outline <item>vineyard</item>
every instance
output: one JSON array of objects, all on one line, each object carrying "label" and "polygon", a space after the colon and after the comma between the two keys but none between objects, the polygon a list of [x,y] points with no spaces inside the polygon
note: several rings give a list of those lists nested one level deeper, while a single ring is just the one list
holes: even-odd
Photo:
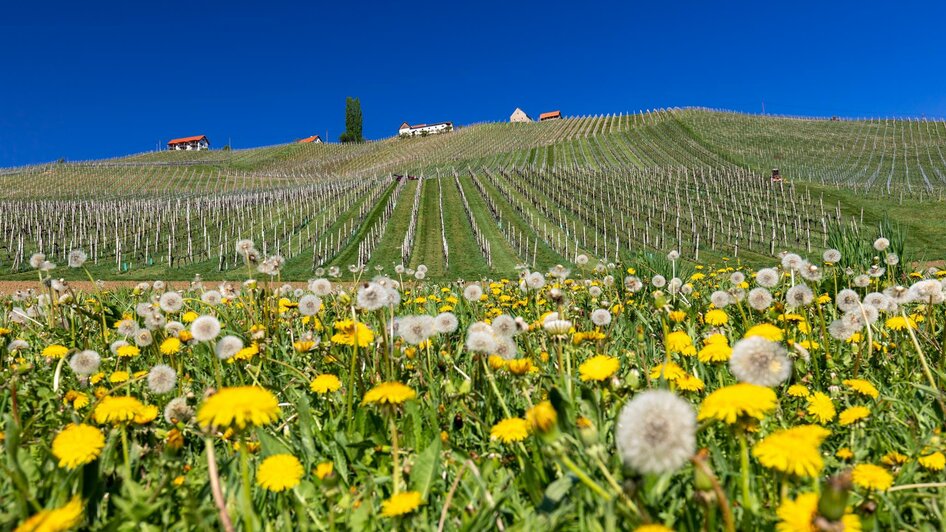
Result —
[{"label": "vineyard", "polygon": [[[754,262],[784,250],[811,253],[827,248],[832,235],[888,222],[905,232],[910,247],[935,255],[946,250],[936,233],[946,228],[946,122],[911,119],[830,120],[748,115],[699,109],[672,109],[640,113],[576,118],[529,124],[486,123],[460,128],[451,133],[411,139],[394,138],[360,144],[291,144],[252,149],[148,153],[106,160],[47,164],[0,170],[0,273],[13,278],[29,275],[28,257],[40,251],[52,261],[64,262],[69,251],[79,247],[89,252],[92,272],[100,278],[188,278],[195,274],[231,279],[244,273],[242,262],[230,242],[252,236],[263,254],[282,256],[284,278],[307,279],[321,270],[354,266],[382,269],[427,267],[428,276],[447,279],[513,274],[517,267],[540,268],[569,263],[580,253],[608,263],[654,251],[680,250],[687,260],[737,259]],[[772,182],[771,169],[779,168],[785,181]],[[918,208],[932,216],[915,217]]]}]

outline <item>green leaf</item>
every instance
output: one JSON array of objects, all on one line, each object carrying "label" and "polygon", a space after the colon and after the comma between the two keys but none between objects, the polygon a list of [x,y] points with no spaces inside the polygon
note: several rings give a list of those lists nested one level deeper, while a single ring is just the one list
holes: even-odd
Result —
[{"label": "green leaf", "polygon": [[538,508],[539,512],[550,513],[555,510],[566,496],[574,484],[574,480],[571,475],[567,475],[554,481],[548,485],[545,491],[544,496]]},{"label": "green leaf", "polygon": [[436,435],[427,447],[417,458],[413,466],[411,473],[411,485],[414,490],[420,492],[423,498],[426,499],[431,487],[439,472],[440,464],[441,441],[439,435]]},{"label": "green leaf", "polygon": [[257,433],[261,446],[261,456],[268,456],[276,454],[294,454],[288,445],[267,431],[262,429],[258,429]]},{"label": "green leaf", "polygon": [[310,465],[315,458],[316,454],[313,438],[314,429],[315,425],[308,399],[305,394],[300,394],[296,402],[296,409],[298,414],[300,435],[302,446],[304,451],[306,464]]}]

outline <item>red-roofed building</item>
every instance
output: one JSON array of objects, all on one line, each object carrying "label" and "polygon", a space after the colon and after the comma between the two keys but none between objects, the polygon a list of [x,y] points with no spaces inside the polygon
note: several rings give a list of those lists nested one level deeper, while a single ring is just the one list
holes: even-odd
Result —
[{"label": "red-roofed building", "polygon": [[539,119],[541,121],[554,120],[561,119],[561,112],[558,110],[550,112],[541,113]]},{"label": "red-roofed building", "polygon": [[314,135],[309,137],[308,137],[298,140],[297,143],[322,143],[322,140],[319,135]]},{"label": "red-roofed building", "polygon": [[173,139],[167,143],[168,150],[206,150],[210,148],[209,143],[209,139],[204,135],[195,136]]}]

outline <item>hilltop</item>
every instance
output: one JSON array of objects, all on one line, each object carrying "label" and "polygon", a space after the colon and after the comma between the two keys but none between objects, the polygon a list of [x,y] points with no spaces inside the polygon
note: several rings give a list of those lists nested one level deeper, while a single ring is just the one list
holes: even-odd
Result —
[{"label": "hilltop", "polygon": [[[87,249],[102,277],[233,276],[242,269],[232,245],[240,237],[254,238],[262,252],[287,257],[286,276],[303,280],[319,268],[357,264],[382,267],[427,265],[433,277],[513,275],[518,264],[541,268],[572,261],[578,253],[611,262],[633,252],[678,249],[687,257],[754,260],[788,249],[815,254],[839,236],[839,228],[876,233],[883,219],[907,234],[912,247],[930,253],[946,250],[937,235],[946,230],[946,122],[911,119],[841,120],[750,115],[694,108],[662,110],[638,114],[570,118],[538,123],[485,123],[458,128],[450,133],[408,139],[392,138],[358,144],[289,144],[242,150],[164,151],[97,161],[37,165],[0,171],[0,269],[13,275],[26,271],[29,254],[39,249],[60,260],[73,246]],[[782,181],[771,180],[772,169],[778,167]]]}]

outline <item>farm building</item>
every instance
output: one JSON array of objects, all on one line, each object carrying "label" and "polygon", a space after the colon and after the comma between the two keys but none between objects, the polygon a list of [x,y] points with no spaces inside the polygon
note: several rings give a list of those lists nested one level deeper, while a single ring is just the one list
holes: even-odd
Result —
[{"label": "farm building", "polygon": [[556,120],[561,119],[561,112],[558,110],[553,111],[540,114],[539,121]]},{"label": "farm building", "polygon": [[308,137],[298,140],[297,143],[305,144],[312,143],[322,143],[322,140],[319,135],[314,135],[309,137]]},{"label": "farm building", "polygon": [[409,136],[426,135],[441,133],[452,131],[453,127],[452,122],[444,122],[428,124],[409,125],[406,121],[400,126],[398,134],[403,137]]},{"label": "farm building", "polygon": [[168,150],[206,150],[210,148],[209,139],[204,135],[195,136],[173,139],[167,143]]},{"label": "farm building", "polygon": [[510,116],[509,121],[513,123],[519,123],[532,122],[533,120],[520,108],[516,108],[514,112]]}]

